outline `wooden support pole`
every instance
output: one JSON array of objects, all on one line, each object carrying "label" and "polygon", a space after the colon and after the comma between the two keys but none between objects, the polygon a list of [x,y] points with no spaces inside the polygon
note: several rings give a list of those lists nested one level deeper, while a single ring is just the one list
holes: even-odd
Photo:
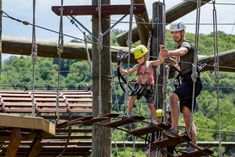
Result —
[{"label": "wooden support pole", "polygon": [[[99,114],[103,114],[110,113],[111,111],[111,95],[112,97],[111,90],[111,83],[112,79],[111,74],[111,64],[110,41],[110,33],[107,33],[104,37],[103,35],[103,40],[102,44],[104,45],[101,50],[101,94],[102,106],[103,107],[99,108],[99,102],[98,98],[99,94],[99,58],[99,53],[98,46],[95,44],[92,45],[92,71],[93,99],[93,116],[98,116]],[[95,126],[97,125],[93,126],[92,135],[92,157],[110,157],[111,155],[111,129],[107,127],[101,126]],[[102,33],[103,33],[110,28],[110,16],[108,15],[102,15],[100,23],[101,21]],[[98,37],[99,33],[98,35],[99,21],[98,16],[94,15],[92,17],[92,32],[94,36]],[[104,4],[110,4],[110,0],[102,0],[101,3]],[[92,5],[98,5],[98,1],[96,0],[92,0]],[[101,113],[99,113],[100,108],[101,109]],[[96,41],[94,40],[94,42],[98,42]]]},{"label": "wooden support pole", "polygon": [[[146,9],[143,13],[139,14],[135,14],[135,20],[137,24],[137,28],[138,34],[140,40],[143,45],[147,46],[148,40],[148,35],[151,28],[151,25],[149,23],[149,19],[148,14]],[[145,1],[143,0],[134,0],[134,3],[137,4],[145,4]],[[118,37],[117,40],[119,39]]]},{"label": "wooden support pole", "polygon": [[20,142],[21,144],[22,136],[20,130],[21,129],[13,129],[10,137],[10,142],[7,149],[6,157],[16,157],[17,152],[19,148]]},{"label": "wooden support pole", "polygon": [[[153,5],[153,13],[152,18],[153,16],[152,32],[152,36],[151,51],[150,55],[153,56],[159,56],[159,46],[160,44],[164,44],[163,37],[163,24],[162,26],[163,18],[163,3],[161,2],[154,2]],[[157,97],[156,95],[157,100],[155,106],[155,107],[162,108],[163,96],[162,91],[163,85],[162,87],[163,81],[163,67],[164,66],[160,65],[160,75],[157,74],[155,70],[155,84],[159,86],[154,86],[158,88],[157,93]],[[159,78],[156,79],[156,76],[157,77]]]},{"label": "wooden support pole", "polygon": [[[191,12],[196,9],[197,5],[195,2],[197,1],[195,0],[191,0],[193,1],[184,1],[169,9],[166,13],[166,23],[170,23],[174,21]],[[128,32],[124,32],[124,33],[120,35],[117,37],[117,41],[120,46],[127,46],[126,43],[128,36]],[[138,29],[137,31],[138,24],[137,27],[133,28],[132,33],[132,39],[133,43],[138,41],[140,38],[139,39]],[[202,4],[203,5],[207,3],[212,0],[204,0]],[[149,21],[152,22],[152,20]]]},{"label": "wooden support pole", "polygon": [[41,145],[42,137],[40,133],[39,133],[37,134],[36,135],[36,136],[33,141],[33,142],[30,147],[29,153],[28,153],[27,157],[35,157],[39,156],[40,151],[41,153],[42,147],[42,143]]}]

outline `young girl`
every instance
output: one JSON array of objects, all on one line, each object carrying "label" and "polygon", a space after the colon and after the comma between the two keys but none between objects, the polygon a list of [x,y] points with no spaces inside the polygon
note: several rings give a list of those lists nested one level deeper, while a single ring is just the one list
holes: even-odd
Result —
[{"label": "young girl", "polygon": [[153,92],[154,78],[154,72],[153,67],[161,64],[164,62],[164,58],[161,54],[161,52],[165,47],[161,46],[160,47],[161,51],[160,50],[160,56],[158,60],[149,61],[147,56],[148,52],[148,50],[144,45],[140,45],[135,48],[134,49],[134,58],[136,59],[138,63],[128,70],[120,68],[120,71],[122,75],[127,75],[128,73],[131,74],[137,71],[135,89],[131,94],[128,104],[127,115],[125,115],[129,117],[131,116],[131,112],[133,108],[136,99],[140,99],[143,95],[146,99],[148,104],[148,107],[150,110],[153,121],[151,122],[156,123],[157,123],[157,117],[155,109],[153,102],[154,98]]}]

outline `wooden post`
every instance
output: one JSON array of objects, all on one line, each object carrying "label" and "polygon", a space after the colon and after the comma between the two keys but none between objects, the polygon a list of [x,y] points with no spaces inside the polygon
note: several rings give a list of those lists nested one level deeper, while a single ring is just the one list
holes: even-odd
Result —
[{"label": "wooden post", "polygon": [[[102,77],[101,81],[102,87],[101,91],[102,107],[102,114],[109,113],[111,112],[111,64],[110,41],[110,33],[107,33],[103,38],[103,43],[101,44],[105,45],[101,51],[101,77]],[[99,126],[93,126],[92,135],[92,157],[110,157],[111,155],[111,129],[107,127]],[[99,53],[98,48],[96,44],[93,44],[92,49],[92,61],[93,69],[92,67],[93,73],[92,72],[93,104],[93,116],[97,116],[100,114],[99,111],[99,102],[98,98],[99,94]],[[92,32],[94,36],[98,37],[98,29],[99,23],[98,16],[92,16]],[[110,16],[108,15],[104,15],[106,16],[102,16],[101,22],[102,26],[102,32],[104,32],[108,29],[110,28]],[[110,4],[110,0],[102,0],[102,4]],[[94,5],[98,5],[98,1],[96,0],[92,0],[92,4]],[[96,42],[98,41],[93,41]]]},{"label": "wooden post", "polygon": [[40,153],[42,149],[42,143],[41,145],[42,137],[41,133],[37,133],[30,147],[27,157],[35,157],[39,156]]},{"label": "wooden post", "polygon": [[20,130],[21,129],[14,129],[13,128],[12,133],[10,137],[10,142],[7,149],[6,157],[16,157],[17,152],[19,148],[20,142],[21,144],[22,136]]},{"label": "wooden post", "polygon": [[[163,37],[163,27],[162,23],[163,21],[162,17],[163,13],[163,6],[162,2],[154,2],[153,5],[153,13],[152,18],[153,16],[152,31],[152,37],[151,50],[150,55],[153,56],[159,56],[159,46],[160,44],[164,44]],[[155,84],[158,84],[158,88],[156,97],[157,99],[155,106],[155,107],[162,108],[162,103],[163,97],[162,93],[163,75],[163,67],[161,64],[160,69],[160,74],[159,76],[156,72],[155,74]],[[159,78],[156,79],[156,76],[157,77]],[[157,87],[156,85],[155,87]]]},{"label": "wooden post", "polygon": [[[1,84],[1,79],[2,75],[1,77],[2,73],[1,75],[2,67],[2,15],[1,13],[0,20],[0,82]],[[0,10],[2,10],[2,0],[0,0]]]}]

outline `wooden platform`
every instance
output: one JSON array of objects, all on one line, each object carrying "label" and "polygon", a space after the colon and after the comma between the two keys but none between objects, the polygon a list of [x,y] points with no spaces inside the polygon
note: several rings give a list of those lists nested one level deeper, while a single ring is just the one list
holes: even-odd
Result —
[{"label": "wooden platform", "polygon": [[[64,6],[63,9],[64,9],[63,14],[64,16],[79,15],[98,15],[98,10],[97,6],[91,5],[81,5],[79,6]],[[130,13],[130,5],[106,5],[102,4],[101,10],[101,14],[104,15],[125,15]],[[133,13],[135,14],[139,14],[146,10],[146,8],[144,4],[134,4],[134,8]],[[52,6],[52,10],[55,14],[59,16],[60,14],[60,10],[61,6]]]},{"label": "wooden platform", "polygon": [[193,152],[189,152],[185,153],[187,152],[181,153],[183,154],[175,157],[199,157],[211,155],[213,154],[213,151],[209,150],[211,149],[205,148],[204,149],[192,151]]},{"label": "wooden platform", "polygon": [[30,157],[36,156],[40,153],[41,147],[41,142],[42,138],[46,138],[53,136],[55,136],[55,125],[44,119],[40,117],[21,116],[17,115],[8,114],[0,113],[0,142],[5,143],[5,141],[9,141],[9,142],[6,149],[6,156],[9,157],[16,157],[22,140],[31,140],[33,141],[30,146],[27,152],[27,156]]},{"label": "wooden platform", "polygon": [[156,131],[160,131],[165,129],[169,129],[169,126],[165,124],[161,123],[159,124],[152,124],[148,126],[142,128],[136,129],[130,132],[134,135],[137,136],[142,136]]},{"label": "wooden platform", "polygon": [[139,121],[141,121],[145,119],[143,116],[134,116],[132,117],[124,117],[118,120],[113,121],[103,124],[106,126],[114,128],[128,124],[133,123]]},{"label": "wooden platform", "polygon": [[155,141],[154,143],[157,147],[162,148],[164,147],[175,146],[177,145],[191,140],[188,136],[189,135],[184,134],[182,135],[180,135],[174,138],[167,138],[159,141]]}]

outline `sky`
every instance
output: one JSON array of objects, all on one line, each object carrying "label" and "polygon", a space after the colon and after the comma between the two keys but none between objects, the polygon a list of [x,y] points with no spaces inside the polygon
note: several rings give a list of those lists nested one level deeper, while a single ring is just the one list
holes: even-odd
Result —
[{"label": "sky", "polygon": [[[55,15],[51,10],[51,6],[60,5],[61,1],[59,0],[36,0],[36,24],[53,30],[58,31],[59,29],[59,16]],[[18,1],[14,0],[2,0],[3,10],[10,15],[18,19],[27,21],[32,23],[33,13],[33,0],[22,0]],[[230,5],[216,5],[218,20],[217,20],[219,24],[224,23],[231,24],[229,25],[218,25],[218,29],[225,32],[229,34],[235,34],[235,29],[233,24],[235,23],[235,16],[234,12],[235,8],[235,0],[216,0],[217,3],[230,3]],[[25,37],[31,39],[32,37],[32,26],[26,26],[22,24],[7,18],[3,18],[3,28],[2,32],[3,36]],[[213,4],[207,4],[201,8],[201,23],[212,23],[213,19],[212,13],[213,9]],[[76,37],[83,38],[82,33],[73,25],[69,21],[65,16],[63,28],[65,33]],[[49,32],[38,28],[36,28],[36,39],[53,40],[58,41],[58,34]],[[191,25],[187,25],[187,32],[195,32],[195,25],[191,24],[196,22],[196,13],[195,11],[181,18],[181,20]],[[64,0],[64,5],[84,5],[91,4],[92,0]],[[78,16],[77,19],[86,27],[91,30],[91,16]],[[212,25],[200,25],[200,33],[207,34],[213,31]],[[126,23],[117,24],[116,28],[128,30],[129,26],[128,22],[130,17],[126,17],[123,21]],[[145,1],[150,19],[152,16],[152,3],[157,0],[145,0]],[[183,1],[181,0],[166,0],[166,10]],[[130,4],[130,1],[126,0],[110,0],[112,4]],[[121,16],[112,16],[112,20],[118,20]],[[65,41],[69,41],[73,39],[65,37]]]}]

